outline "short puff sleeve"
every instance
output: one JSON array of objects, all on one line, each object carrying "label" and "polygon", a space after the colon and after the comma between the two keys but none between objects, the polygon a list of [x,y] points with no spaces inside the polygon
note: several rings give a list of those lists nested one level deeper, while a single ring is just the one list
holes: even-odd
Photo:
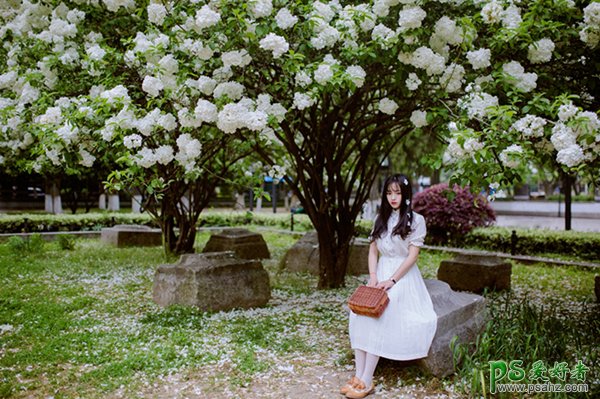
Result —
[{"label": "short puff sleeve", "polygon": [[407,238],[408,244],[419,247],[423,246],[426,233],[426,224],[425,220],[423,216],[417,213],[413,212],[413,228]]}]

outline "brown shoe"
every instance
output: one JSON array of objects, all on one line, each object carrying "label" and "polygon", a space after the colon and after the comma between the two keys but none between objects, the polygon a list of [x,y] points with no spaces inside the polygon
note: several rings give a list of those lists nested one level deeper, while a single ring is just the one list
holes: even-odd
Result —
[{"label": "brown shoe", "polygon": [[351,387],[349,391],[345,394],[347,398],[356,399],[360,399],[364,398],[375,391],[374,385],[372,383],[371,386],[367,388],[363,382],[359,380],[359,383]]},{"label": "brown shoe", "polygon": [[346,395],[349,391],[351,389],[357,384],[360,383],[360,379],[358,377],[354,376],[340,389],[340,393],[343,395]]}]

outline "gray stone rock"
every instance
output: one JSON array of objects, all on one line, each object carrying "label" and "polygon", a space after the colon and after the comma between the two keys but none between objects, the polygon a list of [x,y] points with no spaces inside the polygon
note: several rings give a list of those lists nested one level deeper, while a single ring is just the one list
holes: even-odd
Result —
[{"label": "gray stone rock", "polygon": [[153,292],[153,298],[156,303],[162,306],[169,306],[175,304],[195,306],[204,311],[213,311],[230,310],[236,308],[248,308],[265,306],[271,297],[271,292],[268,273],[264,269],[260,261],[237,258],[232,251],[214,253],[192,254],[182,255],[178,263],[159,266],[155,274]]},{"label": "gray stone rock", "polygon": [[[319,248],[317,232],[308,232],[288,250],[283,259],[283,268],[292,272],[308,272],[314,275],[319,275]],[[368,265],[369,241],[365,239],[355,238],[351,244],[348,265],[347,274],[354,275],[368,274]]]},{"label": "gray stone rock", "polygon": [[261,234],[255,233],[245,229],[232,228],[230,229],[225,229],[218,233],[212,234],[203,250],[203,253],[215,252],[232,251],[236,253],[237,257],[244,259],[267,259],[271,257],[266,243]]},{"label": "gray stone rock", "polygon": [[452,291],[447,283],[437,280],[426,279],[425,282],[433,303],[434,309],[438,317],[437,322],[437,329],[427,357],[416,361],[421,368],[437,377],[444,377],[454,373],[453,353],[450,344],[456,336],[456,343],[466,343],[474,341],[476,337],[483,329],[487,320],[485,308],[485,297],[469,293]]},{"label": "gray stone rock", "polygon": [[595,293],[597,301],[600,302],[600,275],[596,275],[595,278]]},{"label": "gray stone rock", "polygon": [[511,281],[512,266],[510,262],[504,261],[495,256],[489,255],[467,254],[458,254],[454,259],[442,261],[438,270],[437,278],[448,283],[452,289],[462,291],[468,291],[480,293],[485,289],[496,290],[510,289]]},{"label": "gray stone rock", "polygon": [[162,245],[162,234],[160,229],[156,229],[141,225],[115,225],[114,227],[108,228],[103,228],[101,231],[101,241],[108,244],[114,245],[118,247],[143,246],[158,246]]}]

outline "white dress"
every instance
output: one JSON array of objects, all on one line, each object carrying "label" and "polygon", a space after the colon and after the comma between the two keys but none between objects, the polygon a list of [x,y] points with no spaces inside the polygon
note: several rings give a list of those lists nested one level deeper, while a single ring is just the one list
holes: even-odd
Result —
[{"label": "white dress", "polygon": [[[352,349],[359,349],[386,358],[396,360],[408,360],[426,357],[436,331],[437,317],[430,297],[416,263],[392,288],[387,291],[390,301],[382,315],[378,318],[357,315],[350,311],[349,320],[349,332]],[[422,246],[426,233],[425,221],[422,215],[413,212],[412,224],[414,228],[404,241],[399,235],[392,236],[391,233],[399,218],[398,212],[394,211],[390,217],[385,236],[376,240],[379,256],[377,267],[377,277],[380,282],[389,279],[408,255],[409,245]]]}]

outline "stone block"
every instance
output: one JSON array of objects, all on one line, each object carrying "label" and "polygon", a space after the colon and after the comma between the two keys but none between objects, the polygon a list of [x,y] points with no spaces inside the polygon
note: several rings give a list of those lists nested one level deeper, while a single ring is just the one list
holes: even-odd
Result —
[{"label": "stone block", "polygon": [[495,256],[491,255],[459,254],[454,259],[442,261],[438,270],[437,278],[448,283],[452,289],[462,291],[469,291],[477,293],[483,292],[486,288],[492,290],[499,290],[510,289],[511,281],[512,266],[510,262],[504,261]]},{"label": "stone block", "polygon": [[456,336],[456,343],[466,343],[473,342],[483,329],[487,320],[487,316],[485,308],[485,299],[481,296],[469,293],[453,291],[448,284],[442,281],[425,279],[425,283],[433,303],[434,309],[438,317],[437,322],[437,329],[427,357],[418,360],[417,363],[421,368],[437,377],[441,378],[454,373],[453,353],[450,344]]},{"label": "stone block", "polygon": [[[306,234],[291,247],[284,256],[283,263],[283,267],[287,270],[293,272],[308,272],[314,275],[319,275],[319,248],[317,232],[311,232]],[[355,238],[351,244],[348,263],[347,274],[352,275],[357,275],[368,274],[368,265],[369,241],[365,239]]]},{"label": "stone block", "polygon": [[240,258],[245,259],[267,259],[271,257],[266,243],[261,234],[255,233],[245,229],[232,228],[230,229],[225,229],[218,233],[212,234],[203,250],[203,253],[215,252],[232,251]]},{"label": "stone block", "polygon": [[160,229],[156,229],[141,225],[115,225],[114,227],[108,228],[103,228],[101,231],[101,242],[117,246],[118,247],[145,246],[158,246],[162,245],[162,234]]},{"label": "stone block", "polygon": [[175,304],[199,307],[201,311],[224,311],[236,308],[248,308],[265,306],[271,297],[271,291],[268,273],[264,269],[260,261],[256,260],[240,259],[231,251],[224,252],[182,255],[178,263],[159,266],[155,274],[153,292],[153,300],[161,306],[169,306]]}]

